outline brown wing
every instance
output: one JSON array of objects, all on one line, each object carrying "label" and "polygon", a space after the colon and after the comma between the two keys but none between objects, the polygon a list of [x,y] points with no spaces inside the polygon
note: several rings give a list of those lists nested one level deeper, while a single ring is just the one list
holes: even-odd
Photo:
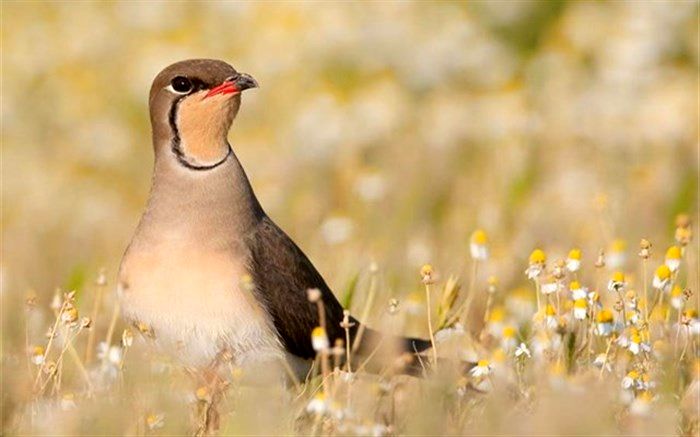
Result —
[{"label": "brown wing", "polygon": [[320,290],[325,308],[327,334],[332,345],[336,338],[345,338],[345,331],[340,327],[343,317],[343,308],[313,265],[301,250],[272,220],[265,216],[260,221],[250,243],[252,255],[252,274],[258,296],[270,313],[280,338],[288,351],[302,358],[313,358],[315,354],[311,342],[311,332],[319,323],[317,306],[307,299],[307,289],[316,288]]}]

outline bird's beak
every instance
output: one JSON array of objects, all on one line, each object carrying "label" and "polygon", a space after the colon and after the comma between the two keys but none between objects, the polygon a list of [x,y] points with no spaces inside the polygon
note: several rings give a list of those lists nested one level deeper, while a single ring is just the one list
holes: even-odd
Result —
[{"label": "bird's beak", "polygon": [[238,93],[250,88],[254,88],[258,87],[257,81],[251,76],[245,73],[241,73],[230,80],[225,81],[220,85],[213,88],[205,95],[205,99],[215,95],[224,95]]}]

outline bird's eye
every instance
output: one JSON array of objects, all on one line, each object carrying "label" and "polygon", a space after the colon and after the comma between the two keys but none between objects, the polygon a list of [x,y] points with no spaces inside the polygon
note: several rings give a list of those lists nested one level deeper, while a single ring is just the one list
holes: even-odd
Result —
[{"label": "bird's eye", "polygon": [[173,78],[170,85],[171,90],[176,93],[183,94],[187,93],[192,90],[193,86],[191,81],[187,78],[183,76],[178,76]]}]

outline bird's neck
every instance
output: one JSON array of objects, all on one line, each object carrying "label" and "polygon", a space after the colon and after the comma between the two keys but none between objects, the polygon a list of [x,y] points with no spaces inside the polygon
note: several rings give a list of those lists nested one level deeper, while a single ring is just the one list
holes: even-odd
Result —
[{"label": "bird's neck", "polygon": [[225,161],[213,169],[200,171],[187,168],[177,161],[171,152],[161,149],[162,153],[156,156],[152,186],[147,206],[137,231],[141,238],[153,242],[181,242],[185,244],[196,242],[200,244],[224,247],[233,240],[238,239],[250,232],[264,214],[242,166],[235,153],[231,152]]}]

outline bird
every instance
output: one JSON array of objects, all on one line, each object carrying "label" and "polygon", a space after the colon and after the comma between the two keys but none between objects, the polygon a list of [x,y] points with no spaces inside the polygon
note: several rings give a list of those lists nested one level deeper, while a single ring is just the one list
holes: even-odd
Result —
[{"label": "bird", "polygon": [[[326,335],[331,346],[338,340],[361,341],[358,355],[383,346],[384,339],[398,343],[398,352],[414,358],[432,346],[428,340],[393,336],[368,328],[347,314],[322,276],[302,250],[266,213],[257,198],[242,165],[228,139],[228,132],[241,107],[241,93],[259,86],[251,75],[239,72],[226,62],[212,59],[192,59],[177,62],[165,68],[154,79],[148,98],[155,159],[151,187],[146,206],[120,264],[118,276],[118,295],[123,317],[156,343],[159,348],[191,368],[203,368],[211,364],[225,350],[239,366],[252,368],[271,361],[285,360],[301,377],[317,356],[310,333],[325,320]],[[314,290],[322,305],[322,312],[309,299],[309,290]]]}]

